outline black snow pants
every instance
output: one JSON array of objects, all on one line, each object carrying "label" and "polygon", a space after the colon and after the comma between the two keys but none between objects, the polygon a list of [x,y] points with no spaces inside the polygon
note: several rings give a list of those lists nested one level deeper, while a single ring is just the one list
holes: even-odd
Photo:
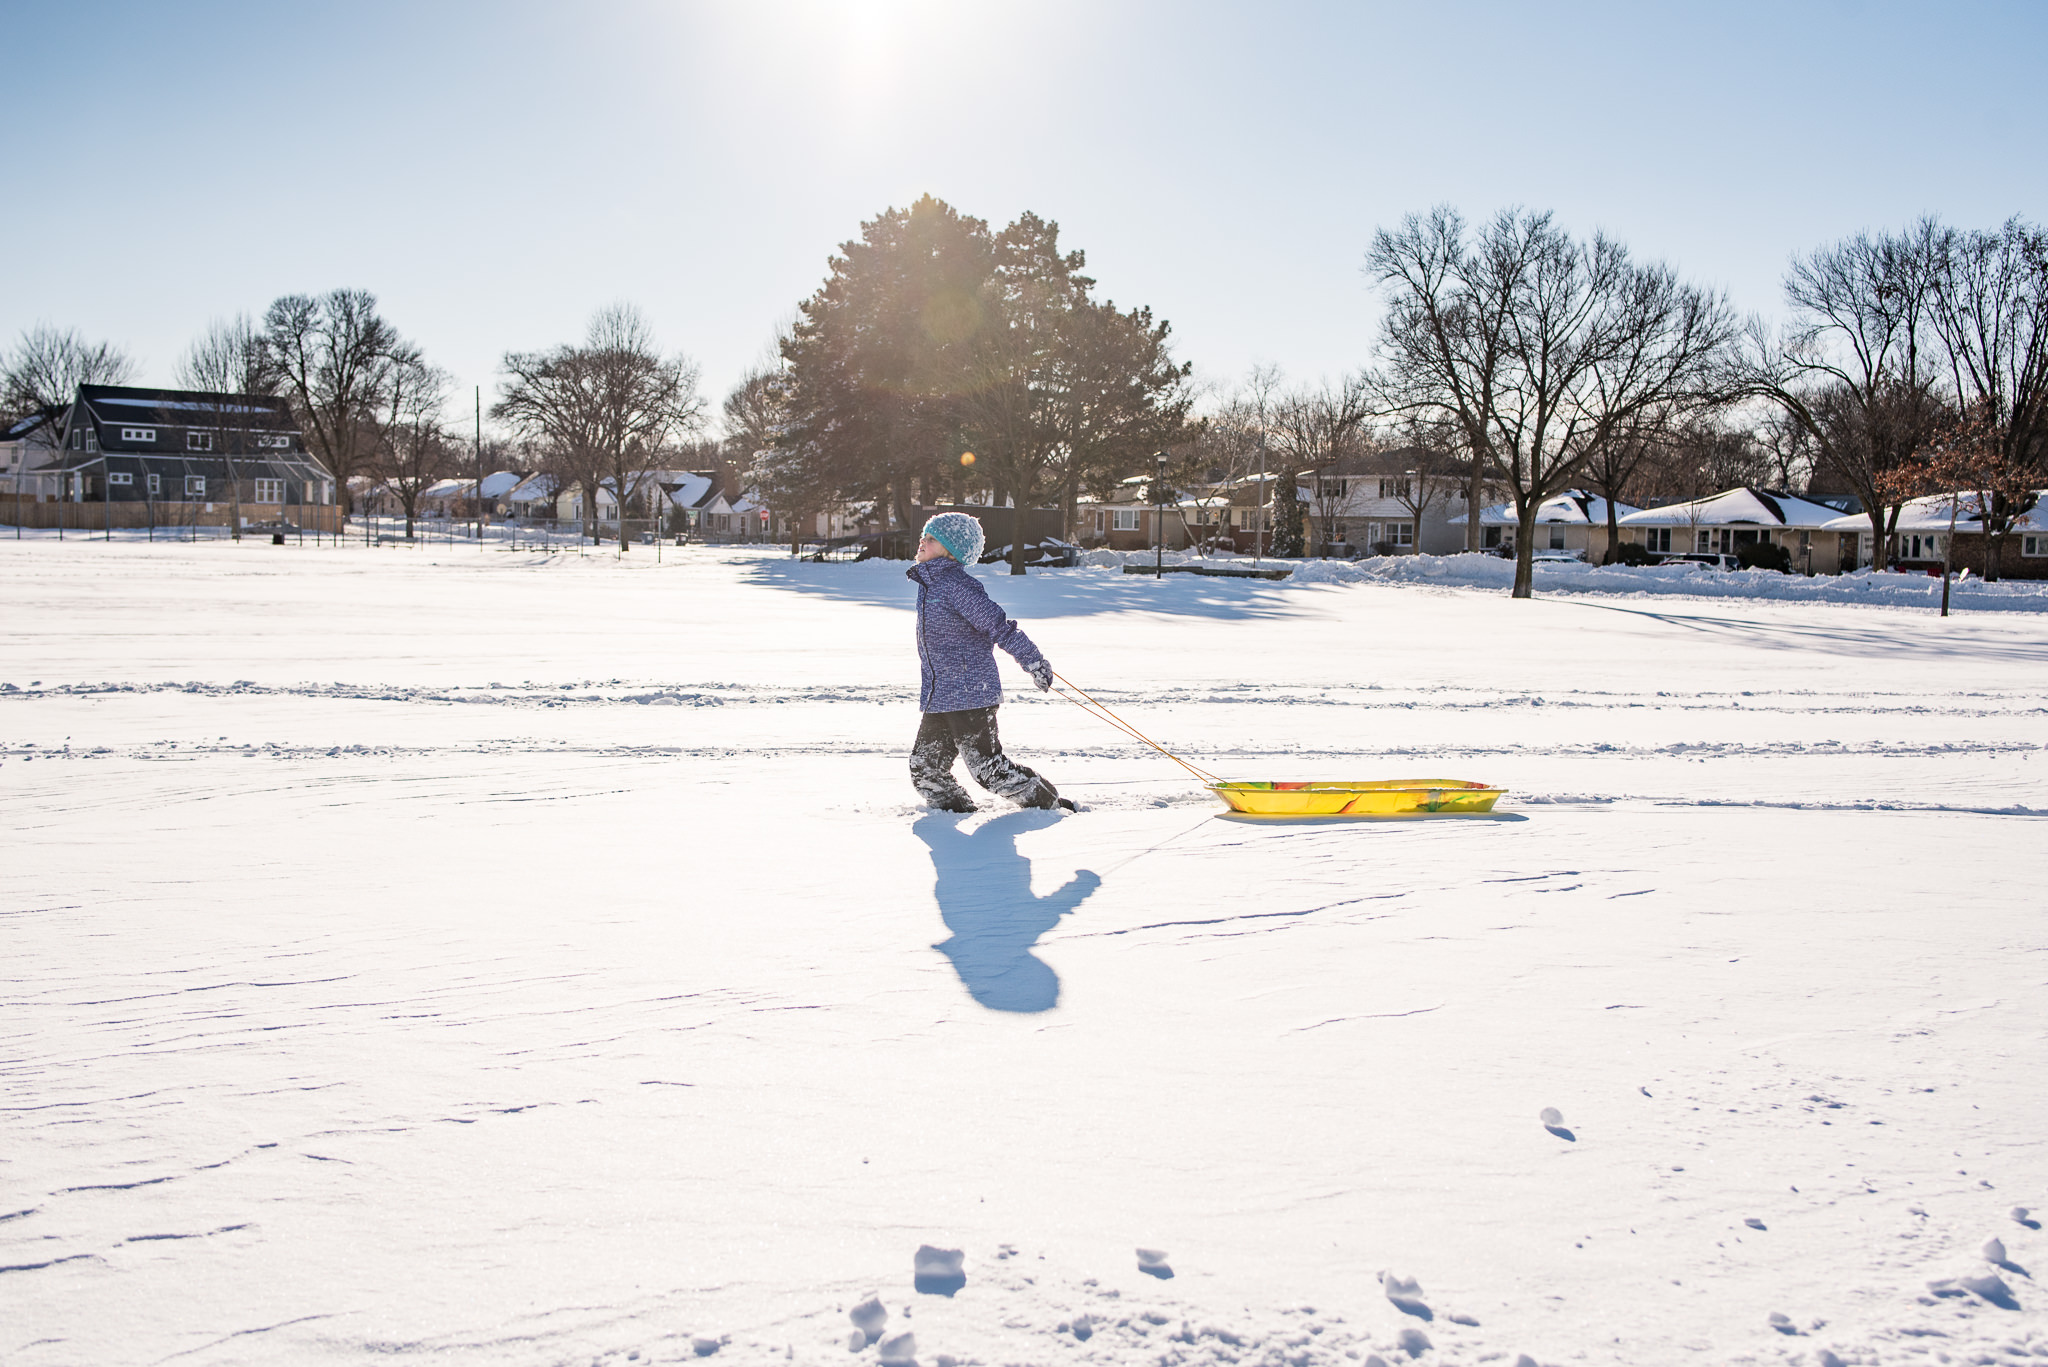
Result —
[{"label": "black snow pants", "polygon": [[1054,808],[1058,796],[1055,787],[1033,770],[1017,763],[1003,753],[997,732],[995,707],[923,714],[909,763],[913,784],[929,804],[940,810],[962,812],[976,810],[976,804],[953,777],[953,762],[964,752],[970,774],[981,786],[1026,808]]}]

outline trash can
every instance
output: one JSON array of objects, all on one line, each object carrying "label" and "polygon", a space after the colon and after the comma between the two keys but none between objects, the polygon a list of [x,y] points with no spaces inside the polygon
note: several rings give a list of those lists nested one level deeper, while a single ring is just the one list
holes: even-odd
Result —
[{"label": "trash can", "polygon": [[272,533],[271,544],[280,546],[286,543],[285,534],[281,531]]}]

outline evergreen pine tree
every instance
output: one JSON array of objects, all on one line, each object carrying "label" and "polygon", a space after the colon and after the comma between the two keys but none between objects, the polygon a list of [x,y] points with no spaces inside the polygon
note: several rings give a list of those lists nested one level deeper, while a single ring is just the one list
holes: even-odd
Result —
[{"label": "evergreen pine tree", "polygon": [[1294,480],[1284,475],[1278,481],[1272,497],[1273,528],[1271,553],[1278,557],[1301,557],[1304,553],[1304,508],[1298,497]]}]

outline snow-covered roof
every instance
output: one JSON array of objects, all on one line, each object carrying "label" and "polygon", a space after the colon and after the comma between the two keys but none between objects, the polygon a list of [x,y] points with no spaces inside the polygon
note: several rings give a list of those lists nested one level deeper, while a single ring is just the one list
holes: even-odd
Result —
[{"label": "snow-covered roof", "polygon": [[518,472],[507,470],[499,470],[486,475],[481,482],[480,492],[483,497],[496,499],[503,497],[521,484],[523,478]]},{"label": "snow-covered roof", "polygon": [[1842,516],[1840,510],[1791,495],[1772,493],[1749,486],[1740,486],[1710,497],[1638,511],[1618,519],[1623,526],[1750,526],[1819,529]]},{"label": "snow-covered roof", "polygon": [[[1570,490],[1539,504],[1536,520],[1538,524],[1605,525],[1607,518],[1607,500],[1582,490]],[[1485,507],[1479,516],[1481,526],[1515,526],[1520,524],[1510,503]],[[1617,501],[1615,507],[1618,522],[1639,511],[1635,506]],[[1467,525],[1467,515],[1462,513],[1447,520],[1449,525]]]},{"label": "snow-covered roof", "polygon": [[671,505],[684,508],[696,508],[712,487],[712,480],[705,475],[688,472],[665,472],[657,478]]},{"label": "snow-covered roof", "polygon": [[419,497],[429,499],[467,496],[474,482],[471,480],[450,478],[437,481],[421,491]]},{"label": "snow-covered roof", "polygon": [[[1937,494],[1911,500],[1901,510],[1896,530],[1918,532],[1949,530],[1951,514],[1951,494]],[[2036,491],[2037,504],[2030,512],[2014,520],[2013,530],[2029,532],[2048,530],[2048,490]],[[1955,520],[1956,530],[1975,532],[1978,520],[1978,498],[1974,492],[1960,495]],[[1868,533],[1872,526],[1866,512],[1837,517],[1820,529],[1829,531]]]},{"label": "snow-covered roof", "polygon": [[555,486],[554,477],[544,472],[536,472],[517,482],[504,496],[507,502],[522,503],[544,502],[553,499],[560,492]]}]

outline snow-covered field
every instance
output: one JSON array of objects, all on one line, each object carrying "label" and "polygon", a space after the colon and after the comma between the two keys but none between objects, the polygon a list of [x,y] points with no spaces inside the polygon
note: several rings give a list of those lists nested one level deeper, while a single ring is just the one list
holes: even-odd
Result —
[{"label": "snow-covered field", "polygon": [[[2048,1235],[2015,1207],[2048,1207],[2048,882],[2048,614],[1689,598],[1505,595],[1416,584],[1149,579],[1098,569],[988,579],[1060,668],[1171,748],[1236,778],[1453,776],[1512,789],[1493,818],[1263,823],[1226,817],[1173,766],[1008,672],[1005,742],[1089,810],[937,817],[915,806],[902,763],[916,721],[909,589],[899,565],[802,565],[748,550],[611,556],[0,541],[0,795],[0,1361],[19,1365],[353,1361],[1037,1364],[2008,1363],[2048,1361]],[[956,1295],[920,1293],[912,1262],[921,1245],[965,1254]],[[868,1347],[850,1316],[873,1295],[888,1317]]]}]

